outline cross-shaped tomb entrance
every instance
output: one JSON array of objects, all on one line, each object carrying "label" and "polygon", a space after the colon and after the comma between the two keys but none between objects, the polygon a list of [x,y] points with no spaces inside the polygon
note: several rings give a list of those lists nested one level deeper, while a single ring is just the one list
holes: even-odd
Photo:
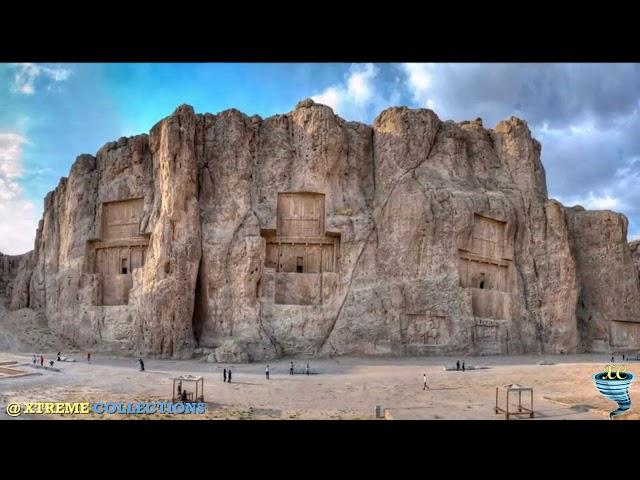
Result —
[{"label": "cross-shaped tomb entrance", "polygon": [[340,250],[340,233],[325,231],[325,194],[310,192],[284,192],[277,195],[276,229],[263,229],[262,234],[266,242],[265,268],[274,272],[276,276],[274,299],[275,303],[308,305],[322,303],[322,278],[324,273],[336,273]]},{"label": "cross-shaped tomb entrance", "polygon": [[140,232],[140,221],[142,217],[144,198],[131,198],[131,199],[111,201],[102,203],[100,237],[88,242],[86,263],[87,273],[97,274],[99,285],[97,300],[98,305],[124,305],[128,303],[129,292],[133,284],[132,274],[133,270],[144,265],[146,253],[149,243],[149,235]]}]

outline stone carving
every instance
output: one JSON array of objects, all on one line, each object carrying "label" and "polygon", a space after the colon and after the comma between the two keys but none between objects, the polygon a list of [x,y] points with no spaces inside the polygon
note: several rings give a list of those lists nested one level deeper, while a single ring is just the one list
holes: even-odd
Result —
[{"label": "stone carving", "polygon": [[422,314],[404,314],[403,341],[407,343],[428,345],[433,346],[446,346],[449,342],[449,330],[446,317],[442,315]]},{"label": "stone carving", "polygon": [[512,249],[512,244],[507,237],[507,223],[499,220],[480,215],[476,213],[473,218],[473,227],[470,239],[463,243],[459,250],[460,254],[459,266],[460,286],[471,290],[474,316],[483,318],[504,319],[509,318],[509,298],[507,294],[511,288],[510,267],[513,256]]},{"label": "stone carving", "polygon": [[336,271],[336,263],[339,255],[340,235],[336,231],[329,235],[325,230],[325,194],[302,192],[298,193],[279,193],[277,201],[277,231],[265,229],[261,232],[266,242],[265,268],[275,270],[275,304],[320,305],[323,299],[323,273],[331,273]]},{"label": "stone carving", "polygon": [[503,353],[503,341],[502,334],[503,322],[484,319],[476,319],[474,327],[474,339],[477,353],[485,355],[489,354],[498,354]]},{"label": "stone carving", "polygon": [[87,272],[98,275],[100,280],[99,286],[98,305],[123,305],[128,303],[129,292],[133,284],[132,274],[134,270],[143,266],[146,252],[149,241],[148,236],[139,234],[139,224],[141,219],[143,206],[143,199],[130,199],[102,203],[102,222],[100,239],[88,241]]},{"label": "stone carving", "polygon": [[566,207],[548,197],[540,146],[523,121],[513,117],[486,129],[481,121],[463,122],[442,121],[431,110],[394,107],[381,112],[371,126],[342,120],[330,108],[306,99],[288,113],[263,119],[231,109],[217,114],[198,114],[184,104],[147,134],[109,142],[94,155],[79,155],[66,178],[46,197],[33,251],[17,258],[0,259],[0,296],[9,309],[30,308],[45,317],[50,328],[81,348],[180,358],[192,356],[194,350],[216,352],[212,359],[260,360],[284,356],[520,353],[577,352],[640,347],[633,323],[639,321],[640,303],[637,244],[627,244],[627,221],[624,215]]},{"label": "stone carving", "polygon": [[611,321],[611,347],[622,349],[634,350],[633,346],[640,343],[640,322]]}]

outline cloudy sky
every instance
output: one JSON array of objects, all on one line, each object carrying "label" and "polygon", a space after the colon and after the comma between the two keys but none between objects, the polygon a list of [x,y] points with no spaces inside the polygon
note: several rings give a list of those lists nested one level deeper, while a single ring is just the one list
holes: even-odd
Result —
[{"label": "cloudy sky", "polygon": [[542,160],[546,169],[550,195],[568,205],[580,204],[591,209],[611,209],[625,213],[630,220],[629,239],[640,237],[640,64],[322,64],[0,64],[0,253],[17,254],[32,249],[37,223],[42,214],[43,198],[67,173],[78,153],[94,153],[108,141],[148,131],[152,125],[184,102],[193,105],[197,112],[216,112],[233,107],[251,115],[267,116],[290,111],[300,99],[311,97],[330,106],[345,119],[371,123],[380,110],[393,105],[432,108],[441,119],[465,120],[481,117],[486,127],[493,127],[500,120],[514,115],[527,120],[533,132],[543,145]]}]

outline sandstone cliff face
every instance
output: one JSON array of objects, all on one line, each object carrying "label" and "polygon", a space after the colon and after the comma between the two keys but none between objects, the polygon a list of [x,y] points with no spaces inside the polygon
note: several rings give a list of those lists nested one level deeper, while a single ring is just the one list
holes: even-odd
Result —
[{"label": "sandstone cliff face", "polygon": [[608,352],[612,349],[636,348],[640,339],[640,324],[638,320],[640,313],[640,285],[630,246],[626,241],[628,223],[626,217],[620,214],[608,211],[585,211],[581,206],[568,209],[573,251],[578,269],[581,287],[581,291],[576,311],[582,349],[587,351]]},{"label": "sandstone cliff face", "polygon": [[639,276],[640,276],[640,240],[634,240],[636,241],[629,242],[629,247],[631,255],[631,257],[634,263]]},{"label": "sandstone cliff face", "polygon": [[21,259],[21,255],[5,255],[0,252],[0,297],[11,297],[15,278],[17,276],[19,264]]},{"label": "sandstone cliff face", "polygon": [[305,100],[290,113],[263,119],[233,110],[200,116],[184,105],[146,134],[106,144],[95,156],[80,155],[68,175],[46,199],[34,251],[0,269],[0,285],[11,295],[11,308],[28,307],[45,312],[50,327],[80,346],[177,358],[191,356],[196,347],[206,347],[216,361],[252,361],[280,356],[361,354],[384,355],[482,354],[539,352],[554,353],[640,346],[635,323],[640,320],[638,277],[626,239],[626,220],[620,215],[603,212],[580,212],[548,199],[539,145],[524,122],[514,117],[486,130],[480,120],[458,123],[441,121],[431,110],[392,108],[381,113],[372,126],[342,120],[330,108]]}]

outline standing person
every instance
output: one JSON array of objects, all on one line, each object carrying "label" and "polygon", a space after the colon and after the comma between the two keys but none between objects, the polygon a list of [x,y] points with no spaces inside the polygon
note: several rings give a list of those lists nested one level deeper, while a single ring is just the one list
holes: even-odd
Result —
[{"label": "standing person", "polygon": [[427,377],[425,372],[423,375],[423,390],[425,390],[429,389],[429,387],[427,383]]},{"label": "standing person", "polygon": [[91,363],[91,353],[89,352],[87,352],[87,359],[88,363]]},{"label": "standing person", "polygon": [[293,375],[294,373],[294,365],[293,361],[291,361],[290,366],[290,375]]},{"label": "standing person", "polygon": [[625,358],[625,354],[622,354],[622,359],[624,362]]},{"label": "standing person", "polygon": [[228,372],[228,383],[231,383],[232,375],[231,369],[229,369]]},{"label": "standing person", "polygon": [[58,352],[57,355],[57,361],[61,361],[61,352]]},{"label": "standing person", "polygon": [[305,370],[306,375],[309,375],[310,368],[308,362],[306,365],[306,372]]},{"label": "standing person", "polygon": [[463,359],[462,368],[463,373],[466,369],[465,366],[465,362]]},{"label": "standing person", "polygon": [[145,371],[143,359],[141,358],[139,358],[140,370],[141,371]]},{"label": "standing person", "polygon": [[269,379],[269,365],[267,365],[266,368],[265,372],[266,378],[268,381]]},{"label": "standing person", "polygon": [[33,365],[36,365],[37,361],[37,358],[36,354],[34,354],[32,359]]},{"label": "standing person", "polygon": [[44,366],[44,356],[42,355],[40,355],[40,362],[41,366]]},{"label": "standing person", "polygon": [[459,359],[456,363],[456,371],[459,371],[460,369],[460,363]]},{"label": "standing person", "polygon": [[49,363],[52,368],[54,364],[54,361],[50,361]]},{"label": "standing person", "polygon": [[227,380],[227,370],[225,367],[223,370],[223,382],[226,382]]},{"label": "standing person", "polygon": [[611,358],[611,363],[615,362],[615,358],[613,355]]}]

